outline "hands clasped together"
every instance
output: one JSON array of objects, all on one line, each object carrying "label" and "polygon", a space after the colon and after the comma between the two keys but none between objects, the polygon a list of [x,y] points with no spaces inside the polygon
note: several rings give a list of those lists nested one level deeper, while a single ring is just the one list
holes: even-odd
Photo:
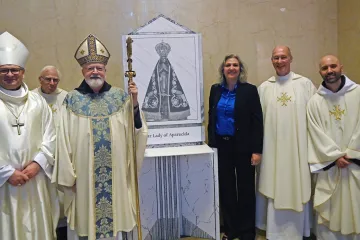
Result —
[{"label": "hands clasped together", "polygon": [[342,157],[341,157],[336,160],[336,165],[340,168],[346,168],[350,163],[351,165],[351,161],[349,160],[350,158],[346,155]]},{"label": "hands clasped together", "polygon": [[37,175],[41,168],[39,164],[37,162],[33,161],[32,160],[21,172],[20,170],[16,170],[8,180],[9,183],[14,186],[19,186],[23,185],[28,181]]}]

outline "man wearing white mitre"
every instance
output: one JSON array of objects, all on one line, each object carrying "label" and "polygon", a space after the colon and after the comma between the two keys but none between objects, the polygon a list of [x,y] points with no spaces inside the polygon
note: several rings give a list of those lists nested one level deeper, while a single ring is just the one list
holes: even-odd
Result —
[{"label": "man wearing white mitre", "polygon": [[[62,107],[57,149],[57,183],[64,188],[64,209],[68,222],[68,240],[86,239],[90,240],[101,239],[122,239],[126,234],[126,239],[137,238],[133,230],[136,225],[136,203],[135,180],[133,172],[135,160],[139,170],[143,160],[147,137],[147,127],[139,107],[137,97],[138,91],[135,83],[129,83],[128,91],[131,95],[116,87],[112,87],[106,80],[106,66],[110,55],[107,49],[95,36],[90,34],[80,45],[75,53],[75,57],[81,67],[84,79],[78,88],[69,92],[65,99]],[[132,94],[133,105],[130,103]]]},{"label": "man wearing white mitre", "polygon": [[8,240],[51,240],[56,238],[56,228],[59,216],[59,207],[55,185],[51,183],[54,161],[55,144],[56,136],[51,110],[43,97],[37,94],[29,91],[27,85],[23,82],[25,70],[25,65],[29,52],[22,43],[8,32],[4,32],[0,37],[0,155],[0,239]]},{"label": "man wearing white mitre", "polygon": [[347,76],[342,74],[343,67],[338,58],[332,55],[327,55],[322,58],[319,65],[320,69],[319,72],[324,80],[318,89],[317,93],[310,99],[307,110],[309,139],[309,161],[311,171],[317,175],[314,196],[314,209],[316,213],[317,234],[317,239],[322,240],[360,240],[360,89],[359,85],[350,80]]}]

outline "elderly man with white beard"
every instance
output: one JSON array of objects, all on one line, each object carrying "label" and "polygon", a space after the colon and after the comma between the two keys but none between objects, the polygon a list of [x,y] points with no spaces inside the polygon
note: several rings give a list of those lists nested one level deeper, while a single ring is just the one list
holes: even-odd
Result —
[{"label": "elderly man with white beard", "polygon": [[[143,160],[147,137],[147,127],[138,104],[137,97],[138,93],[135,83],[130,83],[128,91],[131,96],[121,89],[112,86],[106,82],[106,67],[110,54],[104,45],[94,36],[90,34],[80,45],[76,52],[75,57],[81,66],[84,80],[79,87],[68,93],[63,103],[57,144],[57,162],[56,169],[58,185],[64,188],[64,210],[68,223],[68,240],[74,240],[85,239],[89,240],[102,239],[137,239],[136,234],[130,233],[136,225],[135,196],[135,184],[132,172],[135,160],[139,169]],[[134,140],[136,144],[136,159],[132,152]],[[135,135],[133,140],[132,129],[133,124],[135,128]],[[132,95],[133,105],[129,99]]]}]

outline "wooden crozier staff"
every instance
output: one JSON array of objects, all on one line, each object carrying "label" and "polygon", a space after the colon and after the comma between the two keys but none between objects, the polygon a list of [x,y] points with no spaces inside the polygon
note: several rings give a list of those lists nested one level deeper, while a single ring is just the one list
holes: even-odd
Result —
[{"label": "wooden crozier staff", "polygon": [[[135,120],[133,119],[130,126],[132,130],[133,150],[132,148],[133,153],[134,163],[133,172],[135,180],[136,201],[137,225],[138,236],[138,240],[142,240],[141,218],[140,211],[139,191],[138,182],[137,162],[136,151],[136,147],[135,130],[134,121]],[[133,78],[136,77],[136,72],[132,70],[132,43],[133,41],[129,36],[126,41],[127,57],[128,69],[125,73],[125,77],[129,78],[128,79],[128,84],[132,82],[133,82]],[[134,112],[133,99],[131,94],[130,98],[131,104],[131,115],[134,118]]]}]

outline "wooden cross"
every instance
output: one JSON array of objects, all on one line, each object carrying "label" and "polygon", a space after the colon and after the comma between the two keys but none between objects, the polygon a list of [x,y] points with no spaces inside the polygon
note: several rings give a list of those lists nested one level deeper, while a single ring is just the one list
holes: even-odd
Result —
[{"label": "wooden cross", "polygon": [[20,123],[18,119],[16,117],[16,124],[13,124],[12,127],[17,127],[18,133],[18,135],[21,135],[21,132],[20,127],[24,126],[24,123]]}]

